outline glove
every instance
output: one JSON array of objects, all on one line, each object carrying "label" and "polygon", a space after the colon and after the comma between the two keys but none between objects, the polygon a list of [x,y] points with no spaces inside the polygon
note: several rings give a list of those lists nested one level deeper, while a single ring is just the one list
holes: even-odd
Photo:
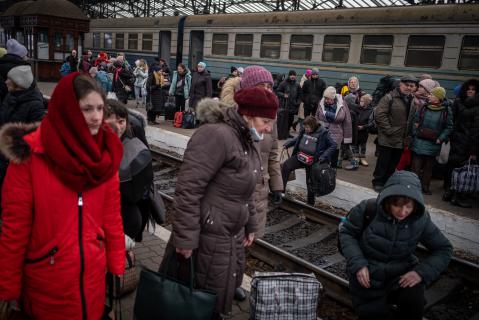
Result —
[{"label": "glove", "polygon": [[282,192],[280,191],[274,191],[273,194],[273,204],[276,205],[280,205],[282,202]]}]

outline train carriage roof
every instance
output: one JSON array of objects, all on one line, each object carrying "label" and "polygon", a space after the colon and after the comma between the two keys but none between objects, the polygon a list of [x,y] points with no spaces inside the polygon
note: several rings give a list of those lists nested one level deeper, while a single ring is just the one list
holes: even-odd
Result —
[{"label": "train carriage roof", "polygon": [[408,6],[398,7],[388,7],[322,10],[313,11],[291,12],[253,13],[243,14],[209,15],[191,16],[186,19],[186,26],[191,27],[208,27],[261,26],[269,25],[273,26],[316,25],[389,24],[397,25],[397,24],[462,23],[479,23],[479,5],[475,4],[465,5]]}]

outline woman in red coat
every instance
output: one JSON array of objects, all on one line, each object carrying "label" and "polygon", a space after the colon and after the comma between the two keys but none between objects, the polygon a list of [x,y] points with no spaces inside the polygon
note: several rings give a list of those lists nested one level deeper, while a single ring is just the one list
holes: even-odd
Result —
[{"label": "woman in red coat", "polygon": [[49,104],[48,114],[38,128],[19,124],[3,127],[0,133],[1,151],[11,160],[3,187],[2,210],[2,229],[0,235],[0,300],[18,303],[29,318],[54,320],[65,319],[101,319],[104,310],[106,270],[118,276],[124,272],[125,246],[120,209],[120,200],[118,170],[122,155],[122,145],[116,134],[103,122],[104,96],[100,88],[86,75],[73,73],[61,79],[56,87]]}]

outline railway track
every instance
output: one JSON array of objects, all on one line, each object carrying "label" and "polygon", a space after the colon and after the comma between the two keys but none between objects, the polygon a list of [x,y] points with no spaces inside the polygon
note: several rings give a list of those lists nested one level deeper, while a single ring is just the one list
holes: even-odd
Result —
[{"label": "railway track", "polygon": [[[300,201],[289,198],[285,198],[280,206],[270,206],[266,227],[266,233],[263,239],[256,240],[249,253],[255,258],[262,261],[276,270],[284,270],[288,271],[314,273],[325,289],[324,294],[331,299],[350,309],[351,304],[348,292],[348,283],[346,275],[346,262],[337,249],[337,226],[343,216],[326,210],[309,206]],[[466,320],[479,319],[479,265],[454,257],[447,271],[433,284],[426,291],[426,317],[430,320]],[[158,185],[164,199],[171,202],[176,182],[176,176],[181,159],[170,154],[166,154],[158,150],[154,150],[154,158],[158,161],[155,165],[155,181]],[[424,257],[428,254],[426,249],[419,247],[417,251],[418,258]]]}]

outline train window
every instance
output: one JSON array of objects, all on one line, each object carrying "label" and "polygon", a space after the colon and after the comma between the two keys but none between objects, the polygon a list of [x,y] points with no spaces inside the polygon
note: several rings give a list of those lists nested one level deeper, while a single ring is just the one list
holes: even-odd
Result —
[{"label": "train window", "polygon": [[390,35],[365,35],[363,38],[363,43],[361,55],[361,63],[363,64],[386,65],[390,65],[393,47],[394,36]]},{"label": "train window", "polygon": [[142,50],[147,51],[152,51],[153,49],[153,34],[151,33],[145,33],[143,34],[142,43]]},{"label": "train window", "polygon": [[253,34],[236,34],[235,45],[235,56],[250,57],[252,56],[253,42]]},{"label": "train window", "polygon": [[112,33],[104,33],[104,43],[103,48],[106,49],[112,49]]},{"label": "train window", "polygon": [[263,34],[261,40],[260,58],[266,58],[277,59],[280,57],[281,41],[281,35],[275,34]]},{"label": "train window", "polygon": [[221,34],[215,33],[214,35],[213,33],[212,44],[212,52],[210,52],[214,55],[227,55],[228,47],[228,34]]},{"label": "train window", "polygon": [[122,33],[116,33],[115,48],[118,49],[124,49],[124,34]]},{"label": "train window", "polygon": [[130,33],[128,36],[128,49],[131,50],[137,50],[138,48],[138,34],[136,33]]},{"label": "train window", "polygon": [[475,35],[473,36],[464,36],[459,61],[458,68],[462,70],[479,70],[479,35]]},{"label": "train window", "polygon": [[70,51],[74,49],[74,39],[72,34],[71,33],[67,33],[66,36],[66,51]]},{"label": "train window", "polygon": [[100,40],[100,33],[93,33],[93,48],[99,48],[101,47]]},{"label": "train window", "polygon": [[292,35],[291,37],[290,46],[289,59],[294,60],[305,60],[310,61],[312,57],[313,39],[313,35]]},{"label": "train window", "polygon": [[442,59],[445,40],[445,36],[425,36],[411,35],[409,38],[405,61],[405,66],[426,67],[440,68]]},{"label": "train window", "polygon": [[348,62],[349,52],[351,37],[348,35],[326,35],[324,38],[323,50],[323,54],[322,59],[325,62]]}]

